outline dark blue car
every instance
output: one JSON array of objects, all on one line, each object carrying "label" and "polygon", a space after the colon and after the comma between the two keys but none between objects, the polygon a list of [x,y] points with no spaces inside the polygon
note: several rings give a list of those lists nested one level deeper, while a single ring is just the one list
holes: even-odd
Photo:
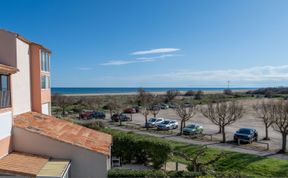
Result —
[{"label": "dark blue car", "polygon": [[241,128],[235,133],[234,134],[234,141],[238,141],[239,138],[240,140],[241,141],[245,141],[251,143],[258,140],[258,134],[256,130],[257,129],[249,128]]}]

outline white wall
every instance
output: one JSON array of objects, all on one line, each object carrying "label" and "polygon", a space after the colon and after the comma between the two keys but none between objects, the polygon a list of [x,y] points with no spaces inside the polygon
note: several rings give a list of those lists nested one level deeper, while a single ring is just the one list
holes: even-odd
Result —
[{"label": "white wall", "polygon": [[0,113],[0,140],[7,137],[11,135],[12,121],[12,112],[6,112],[4,113]]},{"label": "white wall", "polygon": [[30,66],[29,49],[29,45],[26,43],[18,39],[16,39],[17,53],[17,67],[20,71],[15,74],[11,75],[12,83],[11,81],[12,88],[11,86],[12,92],[12,100],[13,114],[16,115],[27,112],[31,111],[31,94],[30,85],[31,87],[30,80]]},{"label": "white wall", "polygon": [[44,114],[49,115],[50,111],[49,113],[49,103],[44,103],[46,104],[42,104],[42,114]]},{"label": "white wall", "polygon": [[13,127],[13,150],[23,152],[41,155],[44,155],[60,159],[67,159],[71,160],[71,178],[79,178],[83,177],[88,178],[103,178],[107,177],[107,165],[108,165],[107,161],[109,161],[105,155],[87,150],[83,148],[58,141],[42,135],[35,133],[27,131],[21,128]]}]

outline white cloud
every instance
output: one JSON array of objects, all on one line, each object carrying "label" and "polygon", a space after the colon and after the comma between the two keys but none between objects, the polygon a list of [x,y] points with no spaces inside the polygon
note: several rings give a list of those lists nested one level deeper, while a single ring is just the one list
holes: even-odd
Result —
[{"label": "white cloud", "polygon": [[102,65],[106,66],[113,65],[123,65],[135,63],[153,62],[155,62],[163,60],[167,58],[176,56],[180,56],[181,55],[166,54],[162,54],[164,55],[149,57],[140,57],[133,60],[115,60],[109,61],[105,63],[101,64]]},{"label": "white cloud", "polygon": [[181,49],[173,48],[157,48],[159,49],[154,49],[141,51],[137,51],[130,53],[133,55],[141,55],[154,54],[167,53],[179,51]]},{"label": "white cloud", "polygon": [[181,80],[182,81],[208,81],[206,82],[213,81],[226,81],[228,80],[235,81],[279,81],[288,80],[288,65],[285,65],[281,66],[266,66],[254,67],[243,69],[216,70],[198,71],[185,71],[175,72],[163,74],[159,74],[159,77],[166,79],[177,81]]}]

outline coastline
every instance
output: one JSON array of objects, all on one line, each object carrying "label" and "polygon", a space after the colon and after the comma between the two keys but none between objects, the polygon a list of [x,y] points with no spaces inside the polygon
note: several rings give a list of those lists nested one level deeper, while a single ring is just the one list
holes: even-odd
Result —
[{"label": "coastline", "polygon": [[[78,93],[72,94],[62,94],[65,96],[118,96],[125,95],[123,96],[127,95],[125,96],[133,95],[137,95],[137,92],[125,92],[127,93],[123,92],[125,93],[92,93],[80,94],[82,93],[76,94]],[[201,90],[205,93],[203,94],[219,94],[223,93],[223,90]],[[251,91],[249,90],[232,90],[232,92],[239,93],[244,93],[248,91]],[[165,92],[148,92],[153,94],[156,95],[164,95],[167,93]],[[185,91],[178,91],[182,94],[184,94],[187,92]],[[52,94],[53,96],[53,93]]]}]

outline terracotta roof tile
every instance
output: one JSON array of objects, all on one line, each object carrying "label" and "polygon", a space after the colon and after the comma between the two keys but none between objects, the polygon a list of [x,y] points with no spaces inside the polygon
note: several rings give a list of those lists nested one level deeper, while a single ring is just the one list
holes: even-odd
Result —
[{"label": "terracotta roof tile", "polygon": [[33,112],[29,112],[16,116],[14,119],[13,126],[21,128],[31,132],[37,133],[51,138],[60,141],[70,144],[78,146],[92,151],[101,153],[106,155],[110,155],[110,147],[112,143],[112,136],[108,134],[90,129],[59,119],[54,117]]},{"label": "terracotta roof tile", "polygon": [[20,175],[32,177],[36,177],[36,176],[39,172],[46,164],[49,160],[49,158],[47,157],[38,156],[30,154],[15,152],[13,152],[8,155],[0,159],[0,172],[4,173]]}]

